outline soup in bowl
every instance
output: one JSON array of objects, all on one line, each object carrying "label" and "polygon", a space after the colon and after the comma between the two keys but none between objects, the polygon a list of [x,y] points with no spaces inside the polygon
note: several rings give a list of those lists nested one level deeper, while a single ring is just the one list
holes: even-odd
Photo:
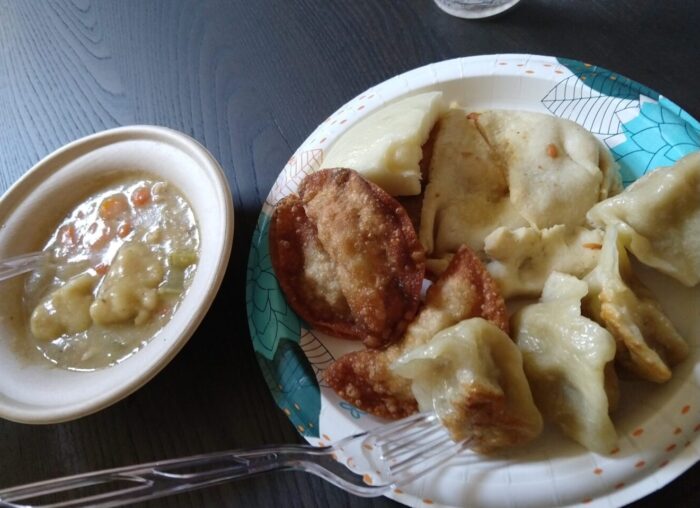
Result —
[{"label": "soup in bowl", "polygon": [[0,283],[0,417],[28,423],[49,423],[77,418],[113,403],[140,387],[169,362],[191,336],[203,318],[220,286],[230,253],[233,231],[233,209],[227,181],[217,161],[197,142],[180,133],[160,127],[138,126],[110,130],[73,142],[41,160],[0,199],[0,259],[43,249],[45,253],[43,267],[31,274]]}]

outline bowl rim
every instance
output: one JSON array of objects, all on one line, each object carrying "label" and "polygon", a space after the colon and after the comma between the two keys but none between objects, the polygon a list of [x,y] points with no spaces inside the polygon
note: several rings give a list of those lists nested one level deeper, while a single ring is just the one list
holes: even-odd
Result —
[{"label": "bowl rim", "polygon": [[[12,403],[12,399],[0,401],[0,417],[17,423],[48,424],[63,422],[89,415],[107,407],[132,394],[158,374],[176,355],[184,346],[195,332],[208,312],[219,290],[227,269],[232,249],[234,228],[234,208],[230,187],[222,166],[203,145],[193,138],[179,131],[163,126],[139,124],[108,129],[76,139],[46,155],[29,169],[0,196],[0,205],[9,205],[7,216],[12,215],[18,204],[29,195],[43,178],[59,170],[66,164],[95,150],[123,141],[136,141],[143,140],[161,142],[192,157],[200,169],[210,178],[217,195],[211,200],[217,203],[216,213],[223,212],[219,230],[222,240],[215,254],[216,263],[209,270],[208,289],[196,304],[190,307],[179,307],[175,314],[187,310],[186,325],[172,336],[171,342],[160,355],[156,356],[130,379],[112,389],[76,402],[48,407]],[[98,372],[113,368],[119,365],[91,371]],[[181,189],[186,197],[187,192]]]}]

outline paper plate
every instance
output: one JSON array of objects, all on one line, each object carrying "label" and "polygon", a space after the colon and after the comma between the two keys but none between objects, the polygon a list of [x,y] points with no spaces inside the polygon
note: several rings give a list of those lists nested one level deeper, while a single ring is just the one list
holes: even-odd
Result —
[{"label": "paper plate", "polygon": [[[319,445],[382,423],[340,399],[321,380],[320,374],[337,357],[362,345],[330,337],[311,329],[287,306],[272,269],[268,247],[268,227],[271,212],[276,202],[294,190],[305,175],[319,168],[328,149],[342,133],[363,117],[391,101],[423,91],[442,90],[446,99],[472,109],[517,109],[546,113],[578,122],[604,142],[620,164],[624,184],[628,184],[652,168],[671,164],[691,151],[700,150],[700,124],[678,106],[656,92],[621,75],[590,64],[562,58],[511,54],[463,58],[427,65],[392,78],[359,95],[336,111],[308,137],[285,166],[263,206],[252,242],[247,273],[247,308],[250,330],[258,362],[276,402],[308,442]],[[497,459],[487,459],[468,452],[420,480],[391,493],[391,498],[411,506],[529,507],[574,506],[620,506],[640,498],[674,479],[697,461],[700,455],[700,300],[700,288],[688,289],[648,269],[639,275],[649,285],[676,326],[692,347],[690,357],[675,369],[673,379],[662,387],[641,382],[621,383],[621,408],[612,416],[619,436],[619,446],[606,455],[591,453],[549,427],[535,443]],[[339,460],[372,477],[362,457],[341,456]]]}]

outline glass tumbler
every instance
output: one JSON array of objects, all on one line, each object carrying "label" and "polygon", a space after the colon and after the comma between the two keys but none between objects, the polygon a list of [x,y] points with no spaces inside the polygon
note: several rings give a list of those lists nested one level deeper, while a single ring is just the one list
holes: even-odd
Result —
[{"label": "glass tumbler", "polygon": [[447,13],[458,17],[470,19],[483,18],[499,14],[509,9],[517,4],[521,0],[434,0],[437,6]]}]

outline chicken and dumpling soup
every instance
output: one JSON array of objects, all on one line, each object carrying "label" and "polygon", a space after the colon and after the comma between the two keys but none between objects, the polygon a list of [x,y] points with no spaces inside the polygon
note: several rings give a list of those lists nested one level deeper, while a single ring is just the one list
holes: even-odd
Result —
[{"label": "chicken and dumpling soup", "polygon": [[43,356],[59,367],[76,370],[91,370],[115,364],[144,347],[170,319],[184,296],[194,276],[199,256],[199,232],[193,211],[181,192],[173,185],[145,174],[133,174],[118,179],[86,199],[72,210],[53,231],[44,247],[47,262],[27,279],[24,298],[28,315],[29,339]]}]

